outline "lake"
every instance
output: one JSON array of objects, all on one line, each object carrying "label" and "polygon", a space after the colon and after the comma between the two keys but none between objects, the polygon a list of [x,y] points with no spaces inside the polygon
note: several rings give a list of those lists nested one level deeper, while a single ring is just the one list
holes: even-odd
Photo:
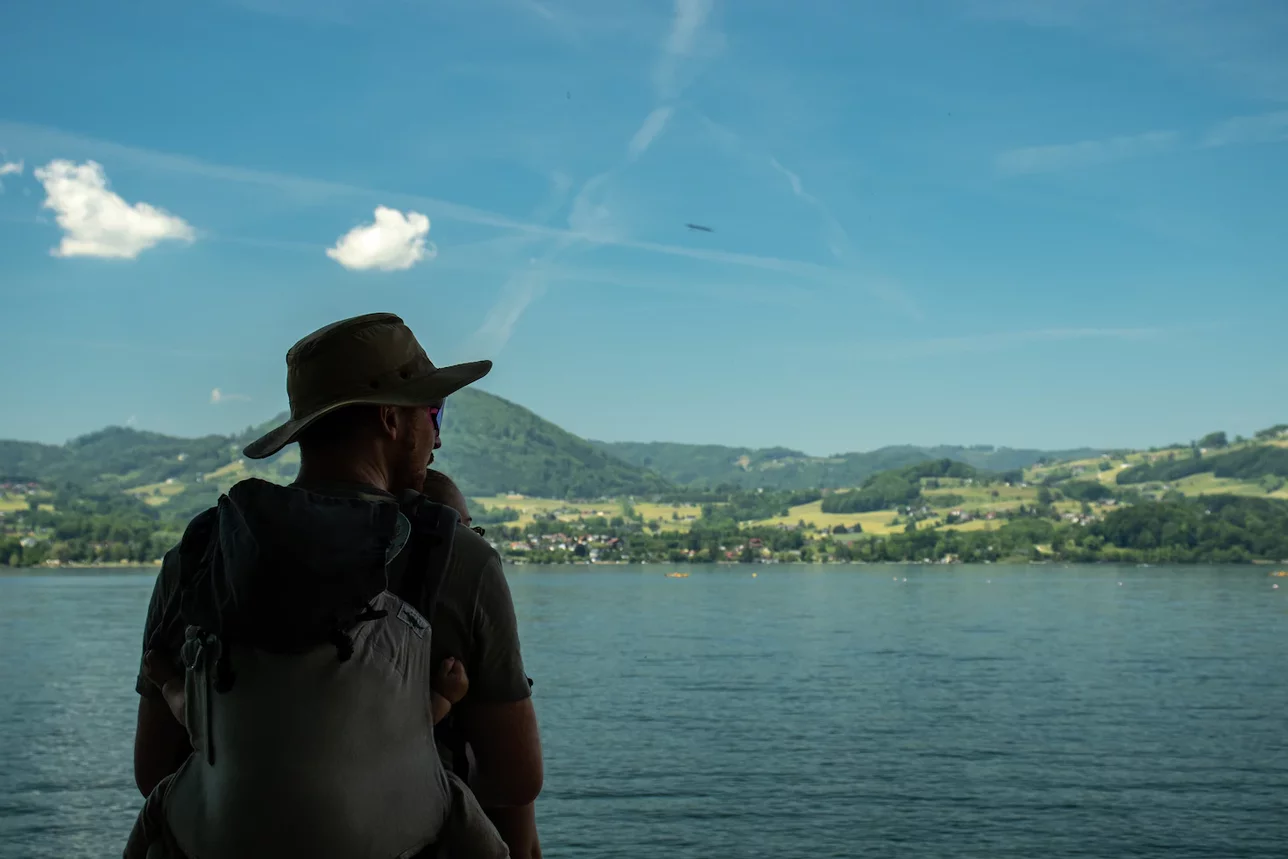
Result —
[{"label": "lake", "polygon": [[[954,567],[909,566],[691,567],[689,579],[666,579],[667,567],[517,567],[509,570],[545,740],[548,780],[537,809],[544,851],[549,857],[815,857],[870,855],[901,857],[1280,857],[1288,844],[1288,579],[1269,579],[1266,568]],[[153,570],[0,575],[0,855],[25,859],[118,856],[141,800],[131,782],[131,746],[136,699],[133,684]]]}]

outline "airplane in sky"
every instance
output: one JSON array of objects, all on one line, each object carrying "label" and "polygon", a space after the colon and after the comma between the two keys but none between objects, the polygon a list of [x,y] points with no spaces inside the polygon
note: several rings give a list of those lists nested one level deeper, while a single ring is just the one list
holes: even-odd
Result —
[{"label": "airplane in sky", "polygon": [[689,223],[685,225],[691,230],[711,233],[714,232],[713,228],[693,223]]}]

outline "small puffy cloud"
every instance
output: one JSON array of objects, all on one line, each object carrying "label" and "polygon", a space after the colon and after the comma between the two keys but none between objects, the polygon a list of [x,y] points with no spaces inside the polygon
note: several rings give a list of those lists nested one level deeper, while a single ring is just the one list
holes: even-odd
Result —
[{"label": "small puffy cloud", "polygon": [[425,259],[433,259],[437,254],[436,246],[426,241],[431,222],[425,215],[415,212],[404,213],[381,205],[374,210],[374,223],[356,227],[340,238],[334,247],[327,249],[326,254],[346,268],[353,270],[375,269],[385,271],[405,270]]},{"label": "small puffy cloud", "polygon": [[[22,175],[24,168],[24,164],[22,161],[14,162],[6,162],[0,161],[0,178],[11,175]],[[4,184],[0,181],[0,192],[3,192]]]},{"label": "small puffy cloud", "polygon": [[211,390],[210,399],[210,404],[215,405],[237,401],[247,401],[250,399],[247,395],[232,393],[226,393],[219,388],[215,388]]},{"label": "small puffy cloud", "polygon": [[55,160],[33,172],[44,187],[46,196],[43,206],[55,211],[57,223],[65,231],[60,245],[51,251],[54,256],[65,257],[84,256],[106,258],[130,259],[165,240],[193,241],[195,237],[192,227],[181,218],[146,203],[128,203],[110,189],[103,168],[93,160],[78,164],[65,160]]}]

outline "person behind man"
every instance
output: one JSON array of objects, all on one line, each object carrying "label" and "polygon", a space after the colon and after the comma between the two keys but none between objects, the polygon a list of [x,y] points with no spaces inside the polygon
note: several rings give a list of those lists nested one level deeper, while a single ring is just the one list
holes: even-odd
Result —
[{"label": "person behind man", "polygon": [[427,470],[422,491],[425,496],[431,500],[445,505],[455,510],[458,514],[460,523],[468,527],[472,527],[472,519],[470,515],[466,498],[454,480],[442,471],[431,468]]},{"label": "person behind man", "polygon": [[[302,552],[310,541],[344,548],[346,535],[336,532],[323,509],[342,516],[359,508],[386,522],[390,505],[418,497],[439,439],[445,397],[487,374],[490,361],[436,369],[401,319],[391,314],[370,314],[327,325],[297,343],[287,355],[287,388],[291,406],[291,419],[244,449],[247,458],[266,459],[294,441],[300,443],[301,469],[293,486],[276,488],[284,502],[261,513],[296,527],[273,539],[295,536]],[[498,555],[480,536],[456,524],[429,616],[435,666],[451,656],[470,668],[469,694],[455,709],[474,757],[472,786],[481,804],[490,810],[531,808],[543,780],[539,733],[520,653],[514,608]],[[188,535],[166,556],[149,606],[137,692],[140,696],[134,755],[135,782],[145,796],[188,761],[192,746],[161,688],[148,677],[184,672],[180,655],[189,621],[184,596],[197,588],[198,561],[229,547],[216,540],[195,554]],[[514,856],[524,859],[537,851],[534,832],[508,838]],[[205,799],[190,807],[218,808],[217,782],[202,785]],[[414,605],[421,592],[400,593],[391,578],[390,590]],[[387,821],[361,820],[372,836]],[[236,683],[236,662],[225,680]],[[405,572],[413,581],[424,572],[415,569]],[[210,829],[220,821],[203,821]],[[336,644],[343,662],[344,646]]]},{"label": "person behind man", "polygon": [[[487,809],[488,816],[506,841],[513,854],[538,859],[541,854],[536,829],[534,804],[523,806]],[[446,505],[457,512],[463,525],[472,527],[472,517],[464,494],[452,478],[443,472],[432,468],[426,472],[423,494],[432,501]],[[470,776],[468,761],[472,758],[457,720],[442,725],[436,732],[441,747],[448,751],[446,759],[454,762],[454,771],[464,779]],[[436,711],[435,720],[436,726],[443,720]],[[481,535],[482,528],[472,528]]]}]

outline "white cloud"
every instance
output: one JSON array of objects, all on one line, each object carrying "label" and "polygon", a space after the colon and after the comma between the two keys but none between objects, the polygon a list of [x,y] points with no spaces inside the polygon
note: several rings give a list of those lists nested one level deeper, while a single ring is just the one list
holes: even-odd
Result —
[{"label": "white cloud", "polygon": [[64,160],[55,160],[34,171],[34,175],[44,186],[46,197],[43,206],[55,211],[57,223],[65,231],[60,245],[51,251],[54,256],[65,257],[84,256],[106,258],[129,259],[165,240],[194,241],[195,234],[191,226],[181,218],[146,203],[129,204],[110,189],[103,168],[94,160],[79,164]]},{"label": "white cloud", "polygon": [[[204,161],[186,156],[140,148],[74,135],[55,129],[0,120],[0,139],[21,139],[32,147],[88,150],[154,173],[190,176],[213,181],[238,183],[267,190],[282,197],[311,205],[323,199],[396,199],[407,205],[431,211],[436,218],[493,227],[533,237],[563,240],[584,238],[571,226],[566,229],[518,220],[506,215],[430,197],[355,186],[289,174],[275,173]],[[772,271],[791,271],[814,278],[832,278],[837,271],[808,262],[786,258],[733,253],[630,239],[624,234],[615,231],[612,235],[597,235],[597,241],[654,254],[699,259],[709,262]],[[309,245],[272,243],[276,245],[305,248]],[[237,240],[269,245],[261,240]]]},{"label": "white cloud", "polygon": [[[0,162],[0,177],[11,175],[22,175],[24,168],[24,164],[21,160],[17,162]],[[3,182],[0,182],[0,192],[3,192],[4,187]]]},{"label": "white cloud", "polygon": [[426,238],[430,229],[429,217],[409,210],[405,215],[400,211],[379,205],[375,210],[373,223],[354,228],[339,239],[334,247],[327,250],[327,255],[348,269],[357,270],[375,269],[385,271],[405,270],[425,259],[433,259],[437,254],[437,248],[431,243],[427,245]]},{"label": "white cloud", "polygon": [[210,404],[217,405],[229,402],[240,401],[249,401],[249,397],[243,394],[229,393],[224,392],[219,388],[215,388],[211,390],[210,399]]},{"label": "white cloud", "polygon": [[1279,111],[1266,114],[1231,118],[1215,125],[1204,135],[1202,146],[1209,147],[1264,143],[1288,141],[1288,111]]},{"label": "white cloud", "polygon": [[1161,153],[1174,147],[1179,137],[1175,131],[1152,131],[1143,134],[1123,136],[1100,140],[1087,140],[1073,143],[1016,148],[1000,153],[995,160],[996,169],[1001,173],[1010,175],[1061,171]]},{"label": "white cloud", "polygon": [[630,142],[628,148],[628,155],[631,160],[636,159],[646,151],[653,142],[664,130],[673,112],[670,106],[655,108],[647,117]]}]

